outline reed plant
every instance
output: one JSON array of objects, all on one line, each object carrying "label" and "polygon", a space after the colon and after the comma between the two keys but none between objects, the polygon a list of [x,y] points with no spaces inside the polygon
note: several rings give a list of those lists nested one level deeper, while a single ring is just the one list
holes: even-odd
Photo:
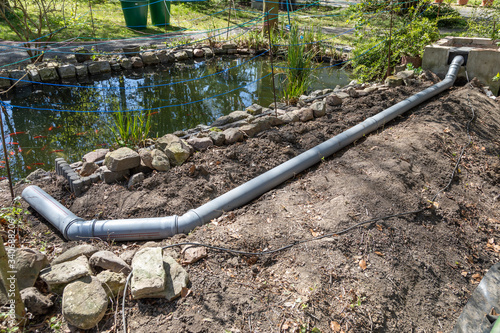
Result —
[{"label": "reed plant", "polygon": [[151,113],[144,111],[138,111],[134,112],[115,112],[112,114],[113,122],[112,126],[108,126],[113,136],[115,143],[119,146],[138,146],[146,140],[151,130]]},{"label": "reed plant", "polygon": [[284,101],[289,104],[296,103],[301,95],[305,93],[310,85],[314,69],[317,65],[314,60],[317,51],[313,49],[308,50],[308,46],[304,41],[304,36],[313,33],[307,29],[300,31],[298,27],[295,25],[290,28],[288,43],[288,51],[285,60],[285,67],[281,73],[284,74],[285,79],[282,83],[283,89],[282,96]]}]

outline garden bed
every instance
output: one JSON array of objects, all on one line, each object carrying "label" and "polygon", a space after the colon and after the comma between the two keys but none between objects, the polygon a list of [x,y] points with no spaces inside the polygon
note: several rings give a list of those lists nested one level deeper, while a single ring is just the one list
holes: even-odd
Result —
[{"label": "garden bed", "polygon": [[[172,302],[156,299],[126,301],[127,323],[131,332],[163,331],[168,332],[286,332],[313,331],[314,326],[322,332],[357,332],[450,331],[473,290],[486,270],[499,260],[497,250],[500,215],[498,211],[500,170],[498,159],[500,144],[498,137],[500,113],[498,102],[485,96],[479,88],[455,87],[403,115],[375,133],[359,141],[240,209],[230,212],[185,236],[180,235],[155,243],[159,246],[185,241],[197,242],[251,252],[274,249],[299,241],[331,233],[372,218],[433,207],[418,213],[380,221],[344,234],[297,245],[274,255],[245,257],[209,250],[208,257],[185,267],[190,275],[190,295]],[[432,84],[426,81],[419,84],[376,91],[367,96],[345,98],[341,106],[327,106],[325,117],[272,128],[242,142],[196,153],[184,164],[167,173],[155,172],[131,191],[124,184],[95,184],[82,196],[76,197],[69,191],[66,180],[54,174],[34,182],[83,219],[107,219],[179,215],[216,197],[333,136]],[[21,245],[44,251],[51,258],[77,243],[68,243],[36,213],[32,211],[20,240]],[[428,201],[448,183],[461,148],[467,143],[466,123],[472,116],[472,105],[476,116],[471,126],[472,144],[468,147],[450,187],[440,194],[434,204]],[[96,331],[121,331],[120,312],[111,307]],[[50,316],[33,318],[32,329],[49,330],[51,317],[60,322],[60,298],[55,297],[56,305]],[[110,243],[96,240],[93,245],[117,253],[140,247],[144,242]],[[1,203],[9,206],[8,189],[2,181]],[[18,195],[27,184],[18,184],[15,189]],[[172,255],[180,257],[180,249],[173,248]]]}]

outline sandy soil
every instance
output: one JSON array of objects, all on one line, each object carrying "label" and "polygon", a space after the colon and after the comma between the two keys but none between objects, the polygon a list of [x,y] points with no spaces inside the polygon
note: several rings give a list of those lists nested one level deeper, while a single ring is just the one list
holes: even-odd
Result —
[{"label": "sandy soil", "polygon": [[[159,242],[163,245],[191,241],[247,251],[261,251],[332,233],[368,219],[427,208],[419,213],[381,220],[341,235],[336,235],[297,245],[273,255],[246,257],[210,250],[206,258],[186,267],[191,277],[190,295],[170,303],[162,300],[126,300],[127,323],[131,332],[341,332],[449,332],[481,277],[500,258],[493,245],[499,244],[500,208],[500,105],[472,87],[455,87],[400,117],[376,133],[368,136],[250,203],[185,236],[181,235]],[[345,100],[343,107],[329,107],[325,117],[306,123],[295,123],[269,130],[241,143],[196,154],[184,165],[166,173],[154,173],[141,186],[129,192],[123,184],[97,184],[81,197],[70,195],[64,181],[57,177],[36,183],[82,218],[106,219],[181,214],[210,200],[428,86],[430,81],[417,86],[400,87],[363,97]],[[60,235],[34,212],[30,219],[32,235],[24,235],[24,243],[36,240],[45,242],[50,256],[75,244],[64,243]],[[467,148],[457,172],[449,188],[439,194],[434,204],[429,202],[449,181],[460,150],[468,142],[466,123],[472,116],[472,108],[476,116],[470,127],[472,142]],[[119,315],[111,308],[107,316],[93,332],[113,332],[122,329]],[[111,244],[96,240],[99,247],[119,252],[141,246],[142,242]],[[32,330],[47,331],[46,318],[35,318]],[[207,172],[190,173],[192,165]],[[181,249],[175,248],[170,251],[177,259]],[[1,192],[2,204],[6,204],[7,192]],[[59,304],[51,316],[60,314]],[[16,190],[19,194],[24,185],[18,185]]]}]

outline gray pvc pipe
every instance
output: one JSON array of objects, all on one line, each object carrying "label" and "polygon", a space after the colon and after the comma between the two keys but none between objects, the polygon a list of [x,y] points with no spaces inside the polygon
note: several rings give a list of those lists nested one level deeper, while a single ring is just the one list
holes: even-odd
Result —
[{"label": "gray pvc pipe", "polygon": [[24,189],[22,196],[31,206],[63,234],[67,240],[77,240],[95,238],[124,241],[137,240],[163,239],[179,233],[187,233],[196,227],[204,224],[226,212],[242,206],[297,174],[319,162],[323,157],[327,157],[382,126],[391,120],[452,86],[455,80],[460,67],[464,61],[463,56],[455,56],[444,80],[367,119],[359,124],[253,179],[209,202],[180,216],[111,220],[85,220],[78,217],[37,186],[29,186]]}]

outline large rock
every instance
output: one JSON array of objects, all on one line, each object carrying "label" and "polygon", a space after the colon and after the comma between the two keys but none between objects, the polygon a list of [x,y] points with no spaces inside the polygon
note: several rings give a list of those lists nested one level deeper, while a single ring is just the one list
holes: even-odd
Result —
[{"label": "large rock", "polygon": [[126,281],[126,277],[123,273],[119,273],[108,271],[104,271],[99,273],[96,277],[101,283],[108,296],[112,297],[116,297],[123,294],[124,289]]},{"label": "large rock", "polygon": [[135,249],[130,249],[132,250],[127,250],[120,254],[119,257],[123,260],[128,264],[130,265],[135,254],[136,254],[137,250]]},{"label": "large rock", "polygon": [[99,169],[99,167],[96,163],[90,162],[84,162],[82,165],[80,172],[80,176],[85,177],[85,176],[89,176]]},{"label": "large rock", "polygon": [[166,274],[166,283],[164,295],[165,298],[170,301],[180,296],[183,288],[187,287],[189,280],[189,276],[186,270],[171,257],[165,254],[163,257],[163,263]]},{"label": "large rock", "polygon": [[64,289],[62,301],[62,313],[65,319],[72,325],[81,329],[90,329],[96,326],[99,321],[104,317],[108,306],[108,296],[101,283],[97,278],[89,276],[73,282],[67,285]]},{"label": "large rock", "polygon": [[97,171],[100,175],[101,180],[108,184],[111,184],[118,181],[122,180],[130,174],[130,170],[129,169],[121,171],[115,172],[114,172],[110,170],[105,166],[103,166]]},{"label": "large rock", "polygon": [[313,110],[313,114],[315,118],[321,117],[325,115],[326,108],[326,104],[323,102],[316,102],[311,105],[311,109]]},{"label": "large rock", "polygon": [[106,155],[109,151],[109,149],[97,149],[93,151],[88,153],[83,156],[83,161],[91,163],[99,161],[104,159]]},{"label": "large rock", "polygon": [[196,58],[200,58],[205,56],[203,55],[205,55],[203,50],[201,49],[197,49],[197,48],[193,50],[193,56]]},{"label": "large rock", "polygon": [[81,78],[86,77],[89,75],[88,68],[89,67],[85,64],[81,64],[83,65],[76,65],[75,68],[77,77]]},{"label": "large rock", "polygon": [[144,64],[141,57],[137,56],[133,56],[135,57],[131,57],[131,64],[132,68],[140,68],[144,67]]},{"label": "large rock", "polygon": [[28,311],[35,315],[43,315],[49,312],[50,309],[53,305],[53,303],[49,297],[42,294],[34,287],[30,287],[25,289],[21,291],[21,297]]},{"label": "large rock", "polygon": [[285,123],[297,122],[299,121],[299,117],[297,113],[295,112],[287,112],[284,114],[279,116],[278,118]]},{"label": "large rock", "polygon": [[128,58],[121,58],[119,61],[121,68],[125,70],[128,70],[132,68],[132,61]]},{"label": "large rock", "polygon": [[149,65],[155,65],[159,63],[160,62],[155,52],[151,52],[149,51],[141,54],[142,60],[144,64],[144,65],[148,66]]},{"label": "large rock", "polygon": [[213,57],[214,55],[214,53],[211,48],[206,47],[202,48],[202,49],[205,55],[205,57]]},{"label": "large rock", "polygon": [[159,171],[167,171],[170,169],[170,165],[169,158],[164,152],[159,149],[153,149],[151,152],[151,167]]},{"label": "large rock", "polygon": [[232,144],[239,141],[243,141],[244,139],[244,133],[237,128],[228,128],[230,129],[226,129],[223,133],[225,137],[225,143],[228,144]]},{"label": "large rock", "polygon": [[49,262],[45,254],[43,254],[35,250],[24,248],[20,249],[15,249],[15,260],[14,267],[13,271],[16,271],[16,275],[18,284],[20,290],[31,287],[33,286],[39,274],[42,269],[49,265]]},{"label": "large rock", "polygon": [[257,104],[254,104],[246,108],[246,112],[250,113],[252,115],[258,115],[262,113],[263,107]]},{"label": "large rock", "polygon": [[61,293],[67,284],[82,277],[91,275],[91,269],[89,265],[88,260],[86,256],[82,255],[76,259],[58,264],[47,268],[41,271],[40,276],[41,279],[46,282],[52,292],[57,293]]},{"label": "large rock", "polygon": [[189,59],[189,56],[187,52],[183,50],[181,51],[175,52],[174,55],[176,61],[181,61]]},{"label": "large rock", "polygon": [[108,73],[111,72],[111,67],[109,62],[107,61],[96,61],[88,64],[88,70],[91,75],[96,75],[104,73]]},{"label": "large rock", "polygon": [[278,117],[277,117],[273,115],[269,115],[261,117],[260,117],[256,119],[251,123],[256,124],[261,124],[263,130],[270,128],[270,127],[282,125],[284,122]]},{"label": "large rock", "polygon": [[76,77],[76,70],[75,66],[71,64],[66,64],[68,65],[62,65],[57,68],[58,73],[61,79],[72,79]]},{"label": "large rock", "polygon": [[147,148],[140,148],[138,151],[141,161],[141,165],[143,165],[150,168],[151,169],[153,169],[152,162],[153,159],[151,154],[152,150]]},{"label": "large rock", "polygon": [[211,124],[212,127],[218,127],[241,120],[246,119],[252,117],[250,114],[245,111],[235,111],[225,116],[220,117]]},{"label": "large rock", "polygon": [[27,176],[26,175],[26,180],[31,181],[33,181],[44,177],[51,174],[48,173],[48,172],[42,169],[38,169],[34,171]]},{"label": "large rock", "polygon": [[123,147],[108,153],[105,158],[105,164],[108,169],[113,172],[117,172],[122,171],[136,167],[140,165],[140,157],[138,153],[131,149],[127,147]]},{"label": "large rock", "polygon": [[140,172],[133,174],[130,178],[127,185],[127,188],[130,190],[134,189],[135,187],[144,181],[145,177],[144,173],[143,172]]},{"label": "large rock", "polygon": [[221,146],[224,144],[225,140],[225,136],[222,132],[216,131],[211,131],[209,134],[209,136],[213,142],[216,146]]},{"label": "large rock", "polygon": [[162,150],[163,150],[168,157],[171,164],[174,165],[180,165],[188,159],[191,154],[191,149],[187,142],[172,134],[168,134],[158,139],[156,145]]},{"label": "large rock", "polygon": [[99,251],[95,253],[90,257],[89,261],[90,265],[94,268],[98,267],[118,273],[122,273],[127,275],[131,272],[131,267],[127,263],[112,252],[103,250],[104,251]]},{"label": "large rock", "polygon": [[202,151],[207,149],[212,146],[213,146],[213,142],[211,138],[209,137],[205,137],[197,138],[199,137],[195,137],[187,140],[188,143],[197,151]]},{"label": "large rock", "polygon": [[[40,82],[41,80],[38,70],[39,69],[33,68],[31,69],[29,69],[28,72],[29,80],[33,82]],[[1,87],[1,83],[0,85]]]},{"label": "large rock", "polygon": [[136,253],[132,261],[132,266],[133,272],[131,280],[131,292],[134,299],[154,297],[161,297],[161,293],[164,292],[165,288],[166,277],[165,270],[163,266],[163,260],[162,249],[158,247],[154,248],[144,248]]},{"label": "large rock", "polygon": [[[262,123],[252,123],[240,127],[239,130],[244,133],[247,137],[252,137],[263,130],[265,125]],[[269,126],[266,128],[270,128],[270,127],[269,123],[267,126]]]},{"label": "large rock", "polygon": [[88,258],[89,258],[95,253],[99,250],[98,249],[92,245],[88,244],[81,244],[83,245],[78,245],[67,250],[57,257],[53,259],[51,263],[53,266],[64,262],[73,260],[83,255],[84,255]]},{"label": "large rock", "polygon": [[59,80],[59,76],[55,67],[47,67],[43,68],[39,68],[38,70],[40,77],[43,82],[50,82],[57,81]]},{"label": "large rock", "polygon": [[329,96],[325,99],[326,104],[327,104],[330,106],[337,106],[342,105],[343,100],[341,98],[334,94],[333,94]]},{"label": "large rock", "polygon": [[162,50],[157,53],[157,56],[160,62],[163,63],[170,63],[175,61],[175,58],[171,52],[167,52],[166,50]]},{"label": "large rock", "polygon": [[301,122],[305,122],[313,119],[314,118],[314,114],[312,109],[310,108],[303,108],[293,112],[296,112]]},{"label": "large rock", "polygon": [[0,89],[7,89],[11,86],[11,82],[8,77],[9,77],[9,73],[5,71],[0,71]]},{"label": "large rock", "polygon": [[29,82],[29,75],[27,75],[26,71],[22,70],[11,70],[9,74],[9,76],[12,80],[12,84],[16,83],[17,81],[16,87],[21,87],[30,86],[32,82]]},{"label": "large rock", "polygon": [[395,87],[399,86],[403,84],[403,80],[401,77],[395,76],[388,76],[385,81],[385,84],[389,87]]}]

